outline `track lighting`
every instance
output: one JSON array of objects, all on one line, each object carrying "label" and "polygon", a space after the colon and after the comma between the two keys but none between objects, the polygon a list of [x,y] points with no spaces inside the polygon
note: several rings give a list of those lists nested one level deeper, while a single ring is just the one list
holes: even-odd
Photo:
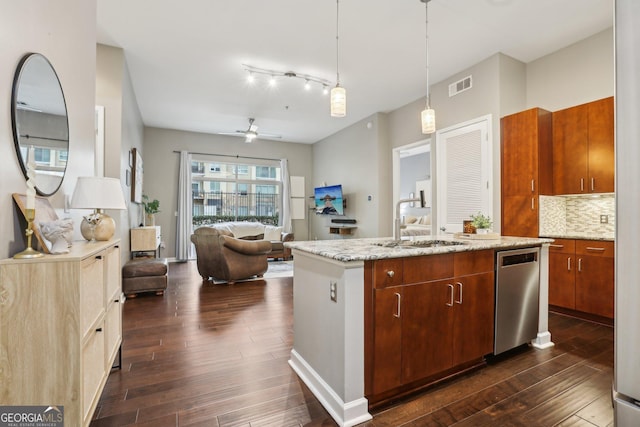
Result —
[{"label": "track lighting", "polygon": [[313,83],[321,86],[324,94],[328,93],[328,87],[333,85],[332,81],[308,74],[300,73],[293,71],[281,71],[256,67],[246,64],[242,64],[243,68],[248,72],[248,81],[255,81],[256,75],[262,75],[269,76],[269,86],[272,87],[276,85],[279,78],[284,77],[289,78],[304,79],[304,90],[312,90]]}]

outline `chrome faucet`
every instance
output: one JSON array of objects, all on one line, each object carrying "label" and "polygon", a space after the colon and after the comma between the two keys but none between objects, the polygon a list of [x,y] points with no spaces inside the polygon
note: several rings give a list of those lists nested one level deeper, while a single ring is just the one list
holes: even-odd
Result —
[{"label": "chrome faucet", "polygon": [[405,203],[416,202],[420,202],[420,207],[424,208],[426,203],[425,204],[424,191],[420,189],[420,198],[415,198],[401,199],[397,202],[396,207],[396,215],[394,225],[394,238],[397,240],[401,240],[401,227],[400,208],[401,204]]}]

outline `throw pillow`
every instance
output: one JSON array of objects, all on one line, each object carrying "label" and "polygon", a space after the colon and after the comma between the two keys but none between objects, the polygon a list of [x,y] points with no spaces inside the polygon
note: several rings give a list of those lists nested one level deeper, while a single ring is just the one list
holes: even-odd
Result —
[{"label": "throw pillow", "polygon": [[268,241],[279,241],[282,239],[281,234],[283,230],[283,227],[267,225],[265,225],[264,239]]}]

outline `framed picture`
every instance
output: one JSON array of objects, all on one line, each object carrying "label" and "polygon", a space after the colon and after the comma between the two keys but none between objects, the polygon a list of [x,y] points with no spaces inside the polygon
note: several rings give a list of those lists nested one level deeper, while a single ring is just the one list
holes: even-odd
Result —
[{"label": "framed picture", "polygon": [[133,162],[131,184],[131,201],[138,203],[142,203],[143,172],[143,161],[141,156],[139,152],[136,148],[133,148],[132,151]]}]

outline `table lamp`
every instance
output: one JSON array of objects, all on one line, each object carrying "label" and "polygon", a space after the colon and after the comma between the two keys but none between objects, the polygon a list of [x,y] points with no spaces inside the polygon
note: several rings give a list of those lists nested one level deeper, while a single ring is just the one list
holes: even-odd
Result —
[{"label": "table lamp", "polygon": [[104,209],[127,209],[120,181],[119,179],[106,177],[79,177],[71,200],[70,207],[77,209],[94,209],[94,213],[90,215],[85,216],[81,224],[81,233],[84,238],[90,241],[96,240],[101,241],[107,241],[114,235],[115,229],[115,220],[103,212]]}]

